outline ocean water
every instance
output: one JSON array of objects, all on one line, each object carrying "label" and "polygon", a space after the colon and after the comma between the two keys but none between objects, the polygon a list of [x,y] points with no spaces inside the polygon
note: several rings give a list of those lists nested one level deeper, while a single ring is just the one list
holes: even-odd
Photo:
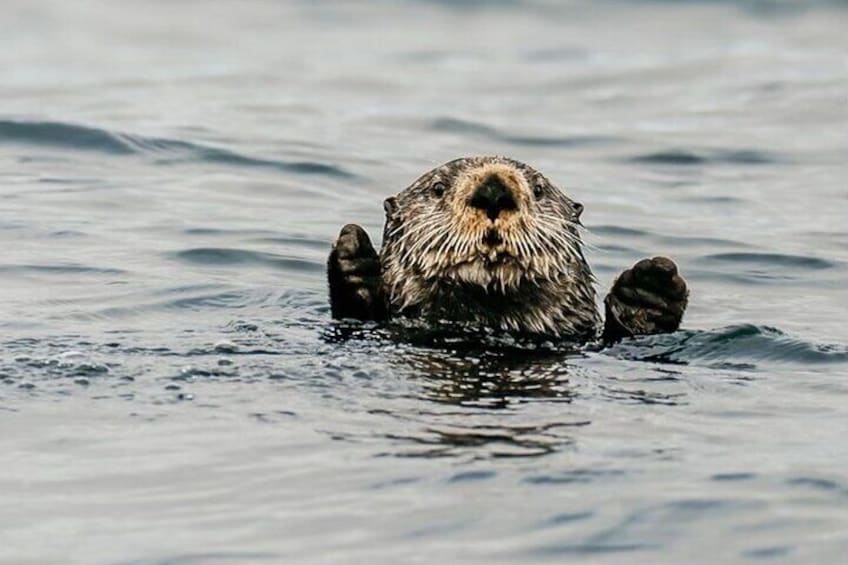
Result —
[{"label": "ocean water", "polygon": [[[12,564],[423,563],[840,563],[848,553],[848,10],[845,2],[388,1],[364,2],[9,0],[3,3],[0,72],[0,562]],[[603,351],[405,336],[373,325],[338,325],[330,320],[324,274],[326,254],[341,225],[357,221],[379,240],[383,200],[433,166],[460,155],[502,153],[534,165],[586,206],[587,252],[603,295],[616,274],[642,257],[663,254],[676,259],[692,291],[683,331],[629,341]]]}]

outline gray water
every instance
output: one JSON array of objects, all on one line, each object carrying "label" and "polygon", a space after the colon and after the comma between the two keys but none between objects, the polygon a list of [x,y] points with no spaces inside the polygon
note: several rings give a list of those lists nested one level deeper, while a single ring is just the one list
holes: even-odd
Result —
[{"label": "gray water", "polygon": [[[848,295],[848,6],[843,2],[478,2],[8,1],[3,4],[0,67],[0,563],[136,564],[261,563],[675,563],[844,562],[848,551]],[[604,351],[570,351],[553,344],[462,342],[330,321],[323,261],[341,224],[358,221],[379,240],[383,200],[435,165],[460,155],[500,153],[529,162],[586,205],[588,255],[603,294],[616,274],[642,257],[665,253],[677,260],[692,290],[683,332],[633,340]]]}]

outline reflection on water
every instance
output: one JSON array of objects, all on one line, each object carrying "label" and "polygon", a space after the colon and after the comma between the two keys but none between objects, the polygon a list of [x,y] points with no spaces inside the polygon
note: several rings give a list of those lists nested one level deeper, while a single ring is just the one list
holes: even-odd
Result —
[{"label": "reflection on water", "polygon": [[570,358],[582,356],[576,346],[526,339],[463,327],[443,326],[438,328],[399,324],[379,329],[371,324],[335,323],[325,335],[331,343],[361,346],[372,353],[382,350],[381,362],[387,364],[380,369],[402,378],[413,387],[410,394],[413,399],[436,403],[412,410],[406,403],[396,410],[385,408],[373,409],[370,413],[385,415],[405,423],[414,433],[386,435],[394,448],[383,455],[435,457],[455,457],[472,460],[499,457],[540,456],[568,447],[573,441],[568,435],[568,428],[589,425],[589,421],[570,418],[565,408],[554,421],[529,422],[519,416],[522,409],[533,403],[571,403],[575,394],[570,386],[569,375],[580,368],[570,364]]},{"label": "reflection on water", "polygon": [[574,395],[568,379],[571,370],[561,352],[541,352],[516,348],[489,350],[478,346],[451,349],[415,349],[388,358],[391,367],[409,376],[419,387],[416,394],[426,400],[467,409],[479,409],[486,417],[479,417],[475,411],[425,411],[415,415],[418,421],[424,420],[426,424],[416,435],[402,436],[391,434],[390,439],[411,441],[423,447],[409,450],[401,444],[399,454],[407,456],[466,456],[471,453],[474,458],[533,456],[545,455],[568,447],[573,441],[569,435],[569,427],[589,425],[589,421],[574,421],[563,409],[562,420],[528,423],[508,417],[516,406],[536,402],[570,403]]},{"label": "reflection on water", "polygon": [[421,382],[423,395],[430,400],[463,406],[508,409],[512,404],[528,402],[538,399],[571,402],[573,395],[568,386],[568,367],[560,353],[547,352],[542,354],[507,350],[494,352],[486,351],[476,352],[436,351],[415,355],[401,361],[391,360],[393,364],[400,362],[409,363]]},{"label": "reflection on water", "polygon": [[470,460],[486,460],[491,458],[514,457],[536,457],[549,454],[567,448],[576,442],[568,434],[568,427],[586,425],[590,422],[578,422],[574,423],[554,423],[535,426],[507,426],[485,425],[451,428],[443,427],[439,429],[429,428],[416,435],[406,435],[388,434],[384,437],[390,440],[396,440],[397,451],[386,453],[394,456],[411,457],[459,457]]}]

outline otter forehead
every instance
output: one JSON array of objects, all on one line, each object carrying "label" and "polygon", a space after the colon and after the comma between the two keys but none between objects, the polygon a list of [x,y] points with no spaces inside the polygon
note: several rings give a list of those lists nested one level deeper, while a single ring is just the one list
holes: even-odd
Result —
[{"label": "otter forehead", "polygon": [[442,171],[452,173],[456,175],[474,170],[483,168],[500,169],[504,170],[508,169],[521,174],[538,174],[538,172],[530,166],[524,163],[511,158],[500,156],[474,156],[456,159],[434,169],[434,171]]},{"label": "otter forehead", "polygon": [[525,204],[529,202],[530,189],[528,180],[522,171],[510,163],[487,162],[479,165],[469,166],[459,172],[454,181],[454,199],[459,200],[473,199],[474,193],[483,187],[497,188],[505,192],[519,204]]},{"label": "otter forehead", "polygon": [[442,181],[461,192],[466,193],[491,177],[497,178],[503,183],[518,193],[522,189],[526,189],[537,179],[545,179],[540,173],[528,165],[510,158],[498,156],[475,156],[456,159],[433,169],[420,177],[409,187],[410,192],[438,181]]}]

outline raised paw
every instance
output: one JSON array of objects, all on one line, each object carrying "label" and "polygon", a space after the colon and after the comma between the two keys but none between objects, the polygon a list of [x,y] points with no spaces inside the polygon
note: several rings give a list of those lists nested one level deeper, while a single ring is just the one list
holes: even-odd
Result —
[{"label": "raised paw", "polygon": [[688,291],[686,283],[680,275],[674,262],[665,257],[655,257],[651,259],[643,259],[624,272],[617,278],[605,300],[606,316],[604,335],[605,340],[615,340],[624,337],[672,332],[678,329],[688,300]]},{"label": "raised paw", "polygon": [[356,224],[348,224],[342,228],[329,256],[327,267],[332,317],[337,319],[344,318],[354,318],[362,320],[379,320],[385,317],[385,305],[381,295],[381,272],[379,258],[365,230]]}]

